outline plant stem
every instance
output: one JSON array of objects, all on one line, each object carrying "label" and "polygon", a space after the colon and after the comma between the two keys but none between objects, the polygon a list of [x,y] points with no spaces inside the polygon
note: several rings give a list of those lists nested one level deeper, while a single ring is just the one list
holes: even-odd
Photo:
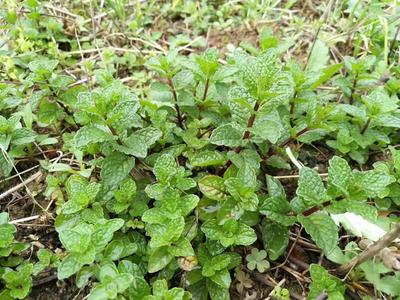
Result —
[{"label": "plant stem", "polygon": [[290,115],[293,115],[295,107],[295,99],[297,96],[297,91],[295,91],[293,96],[292,101],[290,104]]},{"label": "plant stem", "polygon": [[309,131],[309,128],[307,127],[301,130],[297,133],[296,133],[295,137],[291,137],[287,139],[280,144],[279,143],[279,147],[281,147],[281,148],[286,146],[292,142],[297,138],[308,131]]},{"label": "plant stem", "polygon": [[349,104],[352,105],[353,103],[353,95],[355,91],[357,83],[357,76],[356,74],[353,80],[353,83],[351,89],[349,100]]},{"label": "plant stem", "polygon": [[371,122],[371,118],[369,118],[363,127],[360,132],[362,134],[366,133],[365,132],[368,128]]},{"label": "plant stem", "polygon": [[[247,129],[244,133],[242,139],[244,140],[249,139],[250,135],[250,131],[249,129],[253,127],[257,111],[258,111],[259,107],[259,103],[257,101],[254,106],[254,110],[252,114],[248,120],[247,125]],[[231,166],[232,162],[231,160],[228,160],[224,167],[223,167],[219,173],[219,174],[223,174],[227,168],[228,169]],[[237,146],[234,150],[234,152],[239,153],[240,153],[241,149],[241,146]]]},{"label": "plant stem", "polygon": [[[204,102],[206,100],[209,87],[209,79],[208,77],[205,83],[204,91],[201,102],[199,106],[198,114],[198,118],[200,121],[201,117],[201,114],[204,109],[203,101]],[[198,82],[196,86],[196,88],[199,83],[200,82]]]},{"label": "plant stem", "polygon": [[168,84],[170,87],[171,88],[174,100],[174,104],[176,112],[177,112],[177,116],[178,124],[182,129],[184,129],[183,120],[178,103],[177,93],[175,87],[171,78],[168,78]]},{"label": "plant stem", "polygon": [[257,111],[258,111],[259,107],[259,103],[257,102],[256,102],[254,107],[254,111],[250,118],[249,119],[247,124],[247,128],[248,128],[245,132],[243,136],[243,139],[248,139],[250,137],[250,133],[249,129],[253,127]]},{"label": "plant stem", "polygon": [[392,42],[390,47],[388,55],[388,59],[389,59],[394,49],[394,46],[397,40],[397,38],[400,32],[400,26],[398,26]]},{"label": "plant stem", "polygon": [[198,137],[199,138],[203,137],[204,135],[210,132],[214,129],[211,125],[209,128],[208,128],[202,133],[199,132]]},{"label": "plant stem", "polygon": [[290,103],[290,109],[289,114],[290,120],[290,124],[293,128],[294,125],[293,116],[295,109],[295,100],[297,96],[297,90],[296,90],[293,95],[292,101]]},{"label": "plant stem", "polygon": [[347,273],[353,269],[353,268],[362,263],[373,257],[377,254],[383,249],[390,245],[394,240],[400,236],[400,223],[397,223],[390,232],[387,233],[380,239],[357,256],[347,263],[340,266],[336,271],[338,274],[342,275]]},{"label": "plant stem", "polygon": [[198,84],[199,86],[199,81],[196,82],[192,95],[193,93],[193,97],[196,97],[197,90]]},{"label": "plant stem", "polygon": [[206,100],[209,87],[209,79],[208,77],[205,83],[204,91],[202,99],[202,101],[205,101]]}]

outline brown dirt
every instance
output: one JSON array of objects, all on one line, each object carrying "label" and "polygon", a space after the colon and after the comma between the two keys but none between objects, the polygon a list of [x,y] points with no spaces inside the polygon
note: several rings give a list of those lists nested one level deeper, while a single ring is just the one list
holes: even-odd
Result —
[{"label": "brown dirt", "polygon": [[208,45],[210,47],[214,47],[222,51],[226,50],[225,46],[228,44],[233,44],[234,46],[238,46],[242,43],[249,43],[254,46],[258,46],[258,36],[259,34],[256,28],[252,29],[243,26],[241,27],[221,32],[214,30],[210,31],[207,37]]}]

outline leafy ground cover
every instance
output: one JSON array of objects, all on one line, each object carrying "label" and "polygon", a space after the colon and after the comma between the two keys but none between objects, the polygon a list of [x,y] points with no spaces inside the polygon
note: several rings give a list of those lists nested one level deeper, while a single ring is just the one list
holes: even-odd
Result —
[{"label": "leafy ground cover", "polygon": [[0,71],[0,299],[294,299],[397,299],[400,295],[400,103],[399,6],[397,1],[134,1],[124,0],[49,2],[5,0],[1,8]]}]

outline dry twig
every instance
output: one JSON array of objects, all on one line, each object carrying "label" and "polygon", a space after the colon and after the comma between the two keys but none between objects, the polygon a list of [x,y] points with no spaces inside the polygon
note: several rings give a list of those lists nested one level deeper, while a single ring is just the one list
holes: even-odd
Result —
[{"label": "dry twig", "polygon": [[390,245],[394,240],[400,236],[400,223],[397,223],[390,232],[386,234],[380,239],[365,250],[357,256],[355,257],[349,262],[340,266],[336,271],[337,273],[341,275],[345,274],[349,272],[358,265],[377,255],[380,251]]}]

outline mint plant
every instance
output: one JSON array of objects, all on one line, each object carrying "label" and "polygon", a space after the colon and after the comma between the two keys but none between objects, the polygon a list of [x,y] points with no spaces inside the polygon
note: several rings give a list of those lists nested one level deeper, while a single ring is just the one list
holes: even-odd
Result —
[{"label": "mint plant", "polygon": [[191,227],[194,225],[192,219],[185,225],[185,217],[189,215],[196,206],[199,200],[198,196],[191,194],[181,195],[182,192],[189,190],[195,186],[196,182],[192,179],[188,178],[184,168],[177,166],[174,157],[171,155],[165,154],[158,157],[153,169],[156,179],[160,182],[146,186],[146,192],[149,197],[157,200],[155,207],[146,210],[142,216],[142,220],[145,222],[146,234],[151,237],[149,244],[149,257],[148,272],[153,273],[159,271],[169,264],[174,257],[185,256],[192,256],[195,254],[189,239],[194,238],[190,233]]},{"label": "mint plant", "polygon": [[322,295],[326,295],[328,297],[336,299],[344,299],[344,295],[345,287],[341,281],[337,278],[331,275],[322,267],[318,265],[314,264],[310,266],[310,272],[312,280],[310,287],[310,292],[308,296],[309,299],[314,299]]},{"label": "mint plant", "polygon": [[394,97],[390,97],[385,90],[375,90],[360,99],[361,104],[357,106],[346,104],[342,104],[337,107],[350,117],[350,121],[346,126],[340,125],[337,132],[337,139],[326,143],[344,153],[348,153],[352,158],[360,163],[365,162],[368,152],[368,148],[374,148],[376,144],[383,147],[390,143],[390,137],[394,132],[392,128],[399,128],[400,125],[398,100]]},{"label": "mint plant", "polygon": [[14,237],[16,230],[15,226],[9,223],[8,214],[3,211],[0,215],[0,277],[2,285],[3,286],[0,291],[0,296],[5,299],[24,299],[30,292],[32,285],[32,280],[31,276],[33,269],[33,264],[25,261],[21,254],[24,251],[29,247],[29,244],[17,242]]}]

